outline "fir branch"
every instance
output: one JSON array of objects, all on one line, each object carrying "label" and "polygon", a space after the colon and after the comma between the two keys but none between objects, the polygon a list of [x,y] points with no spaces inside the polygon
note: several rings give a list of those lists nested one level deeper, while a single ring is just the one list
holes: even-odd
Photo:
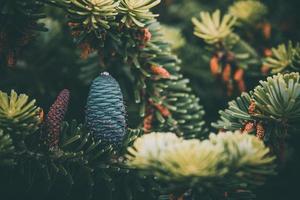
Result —
[{"label": "fir branch", "polygon": [[[202,195],[215,196],[220,196],[216,199],[221,199],[225,191],[241,189],[239,185],[233,183],[241,181],[249,184],[245,189],[260,185],[264,182],[266,177],[274,174],[275,166],[273,162],[275,158],[269,155],[269,149],[265,146],[263,142],[250,135],[243,136],[240,132],[233,133],[229,132],[227,133],[221,133],[217,135],[211,134],[209,140],[200,141],[195,139],[191,140],[184,140],[171,133],[154,133],[141,137],[134,142],[133,146],[128,149],[127,162],[129,166],[136,168],[141,169],[143,174],[152,174],[158,177],[158,179],[169,185],[170,192],[186,191],[187,187],[197,191],[202,187]],[[207,190],[211,193],[206,194]]]},{"label": "fir branch", "polygon": [[[179,66],[180,62],[171,52],[170,47],[163,39],[160,25],[157,21],[152,19],[154,16],[143,18],[144,14],[147,17],[148,9],[157,4],[157,1],[142,1],[136,5],[146,6],[141,15],[136,15],[143,21],[143,28],[136,26],[123,26],[122,20],[118,22],[119,16],[122,18],[123,12],[119,13],[110,31],[105,37],[98,38],[92,37],[81,37],[75,34],[75,38],[80,45],[84,45],[84,52],[98,51],[101,62],[108,70],[116,65],[124,69],[123,70],[131,73],[130,78],[134,83],[134,87],[135,102],[139,104],[141,117],[150,119],[147,127],[153,130],[164,130],[169,129],[181,135],[185,134],[186,137],[200,137],[204,123],[202,119],[204,113],[202,107],[198,104],[199,100],[195,95],[191,94],[191,88],[188,86],[189,80],[182,77]],[[89,30],[79,29],[80,35],[85,35],[89,33]]]},{"label": "fir branch", "polygon": [[35,105],[35,100],[29,101],[29,97],[27,95],[23,94],[18,95],[13,89],[9,95],[1,91],[0,92],[0,128],[9,133],[16,135],[22,136],[29,135],[33,133],[38,130],[39,126],[43,119],[43,110]]},{"label": "fir branch", "polygon": [[216,10],[215,12],[210,15],[208,12],[202,12],[200,13],[201,21],[200,21],[196,18],[192,18],[192,21],[195,26],[195,29],[194,34],[199,37],[203,39],[209,44],[214,44],[222,42],[225,39],[232,33],[232,28],[235,24],[236,20],[237,19],[232,16],[227,14],[222,17],[221,18],[221,14],[220,10]]},{"label": "fir branch", "polygon": [[281,72],[295,70],[295,71],[299,71],[300,59],[300,44],[298,43],[294,45],[291,41],[286,45],[284,44],[280,44],[277,48],[273,48],[271,49],[272,53],[272,55],[265,58],[264,61],[264,66],[268,67],[272,69],[272,73],[276,73]]},{"label": "fir branch", "polygon": [[285,158],[285,150],[281,148],[285,145],[286,139],[291,135],[295,133],[300,129],[298,123],[300,116],[300,96],[299,73],[291,73],[287,74],[279,74],[269,78],[265,81],[261,81],[259,85],[252,91],[243,94],[235,100],[229,103],[229,107],[223,111],[220,111],[220,119],[216,123],[212,123],[213,127],[223,130],[239,130],[247,134],[254,134],[272,147],[274,153],[279,156],[281,162],[283,162]]},{"label": "fir branch", "polygon": [[15,149],[13,143],[13,142],[9,134],[5,134],[0,128],[0,166],[11,166],[15,164],[15,159],[14,161],[13,154]]}]

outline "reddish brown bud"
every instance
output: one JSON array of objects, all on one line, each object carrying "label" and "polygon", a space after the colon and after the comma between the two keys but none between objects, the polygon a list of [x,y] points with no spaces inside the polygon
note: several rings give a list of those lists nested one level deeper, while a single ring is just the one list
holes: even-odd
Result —
[{"label": "reddish brown bud", "polygon": [[142,36],[141,40],[145,43],[150,41],[152,37],[152,35],[148,28],[145,28],[141,30],[142,32]]},{"label": "reddish brown bud", "polygon": [[167,108],[162,105],[160,105],[156,104],[155,106],[160,112],[164,117],[167,117],[171,115],[171,114],[168,108]]},{"label": "reddish brown bud", "polygon": [[242,80],[237,81],[238,87],[240,92],[245,92],[246,91],[246,87],[245,82],[242,78]]},{"label": "reddish brown bud", "polygon": [[227,64],[224,69],[222,76],[224,82],[229,82],[231,78],[231,65],[229,64]]},{"label": "reddish brown bud", "polygon": [[270,39],[272,30],[272,27],[270,23],[267,22],[263,24],[262,29],[263,35],[265,38],[266,39]]},{"label": "reddish brown bud", "polygon": [[265,75],[267,75],[269,73],[270,69],[268,66],[264,65],[263,65],[261,69],[261,72]]},{"label": "reddish brown bud", "polygon": [[219,60],[217,56],[213,56],[210,61],[210,67],[212,75],[216,76],[217,75],[220,73],[219,62]]},{"label": "reddish brown bud", "polygon": [[153,114],[151,114],[147,115],[144,119],[143,124],[143,128],[145,133],[149,133],[151,131],[152,127],[153,118]]},{"label": "reddish brown bud", "polygon": [[234,75],[234,80],[237,81],[243,80],[244,72],[244,70],[240,68],[237,70],[236,71]]},{"label": "reddish brown bud", "polygon": [[82,52],[81,50],[81,58],[83,59],[87,59],[90,54],[91,52],[92,54],[93,49],[91,47],[89,43],[86,42],[81,44],[80,43],[79,48],[81,48]]},{"label": "reddish brown bud", "polygon": [[265,130],[262,123],[260,122],[259,122],[256,127],[256,137],[262,140],[263,140],[263,139],[265,135]]},{"label": "reddish brown bud", "polygon": [[254,100],[252,99],[250,102],[249,108],[248,109],[248,113],[252,115],[253,114],[255,114],[256,105]]},{"label": "reddish brown bud", "polygon": [[255,126],[253,122],[247,122],[244,127],[243,132],[244,133],[248,133],[246,134],[250,133],[255,130]]},{"label": "reddish brown bud", "polygon": [[164,78],[170,78],[170,73],[164,68],[160,66],[154,65],[151,66],[151,71],[155,74],[159,75]]},{"label": "reddish brown bud", "polygon": [[265,48],[264,51],[264,56],[269,57],[273,55],[272,50],[268,48]]}]

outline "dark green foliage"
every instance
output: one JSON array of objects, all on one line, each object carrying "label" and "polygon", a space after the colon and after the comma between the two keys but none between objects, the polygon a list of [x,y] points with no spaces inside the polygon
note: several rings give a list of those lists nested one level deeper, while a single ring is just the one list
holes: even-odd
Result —
[{"label": "dark green foliage", "polygon": [[300,96],[300,82],[299,73],[290,73],[286,74],[279,74],[269,78],[265,81],[260,81],[260,84],[252,91],[243,94],[234,101],[229,102],[229,107],[223,111],[220,111],[220,119],[216,123],[212,123],[212,126],[218,129],[225,130],[240,130],[249,133],[254,134],[261,139],[263,139],[272,149],[274,154],[278,156],[280,162],[286,162],[287,156],[289,153],[287,151],[287,139],[294,136],[299,130]]},{"label": "dark green foliage", "polygon": [[[104,148],[101,142],[94,140],[91,134],[85,131],[82,126],[73,121],[71,124],[65,123],[64,124],[60,134],[60,147],[52,151],[44,150],[40,149],[40,145],[34,141],[39,141],[38,135],[32,138],[30,142],[26,142],[24,147],[14,152],[18,156],[15,160],[17,164],[15,168],[3,168],[0,176],[9,178],[12,182],[4,183],[8,179],[1,180],[1,187],[5,189],[4,197],[11,198],[18,198],[22,196],[31,199],[39,199],[37,198],[49,199],[53,198],[58,199],[85,199],[97,194],[93,189],[101,179],[97,176],[102,176],[102,170],[109,170],[105,163],[109,161],[111,148]],[[14,173],[9,172],[14,169]]]},{"label": "dark green foliage", "polygon": [[125,109],[123,100],[123,96],[117,81],[106,72],[104,72],[94,80],[91,86],[89,94],[87,101],[86,112],[86,124],[88,128],[95,138],[100,141],[112,146],[117,149],[121,148],[124,138],[126,134],[126,128]]},{"label": "dark green foliage", "polygon": [[245,122],[252,120],[252,119],[248,111],[250,104],[251,100],[251,96],[247,93],[243,93],[242,95],[235,100],[232,101],[228,103],[228,109],[223,110],[219,111],[220,117],[221,118],[217,123],[213,123],[212,126],[218,129],[223,129],[232,131],[235,130],[243,129]]},{"label": "dark green foliage", "polygon": [[277,137],[285,138],[288,131],[298,127],[298,123],[296,122],[299,118],[300,108],[300,80],[299,73],[290,73],[288,74],[279,74],[269,78],[265,81],[260,81],[260,84],[252,91],[243,94],[235,100],[229,103],[229,108],[224,111],[220,111],[221,119],[216,123],[212,124],[215,128],[229,130],[235,130],[242,129],[247,121],[263,121],[267,124],[271,123],[273,127],[281,126],[286,128],[282,131],[282,135]]},{"label": "dark green foliage", "polygon": [[6,166],[6,165],[10,166],[14,164],[14,158],[12,157],[12,153],[13,155],[15,149],[12,142],[12,139],[11,139],[9,134],[5,134],[0,128],[0,167],[2,166]]},{"label": "dark green foliage", "polygon": [[[140,60],[146,59],[146,62],[141,64],[145,69],[151,65],[156,65],[163,66],[171,75],[171,79],[165,79],[161,78],[154,82],[149,78],[146,82],[150,90],[146,89],[145,93],[150,96],[148,98],[156,104],[161,104],[170,110],[171,115],[165,118],[159,110],[153,111],[159,122],[157,129],[169,130],[178,133],[178,134],[187,138],[196,138],[203,137],[205,131],[203,118],[204,112],[203,107],[199,103],[199,98],[194,95],[189,85],[189,80],[183,77],[180,71],[180,60],[171,53],[169,44],[161,40],[161,27],[159,23],[155,21],[152,21],[146,26],[152,34],[152,39],[140,53]],[[137,62],[134,67],[139,67]],[[158,77],[152,74],[151,77]],[[139,85],[143,86],[142,81]]]},{"label": "dark green foliage", "polygon": [[35,35],[35,31],[44,31],[46,30],[44,26],[38,22],[38,20],[45,17],[43,10],[44,2],[41,0],[24,0],[26,1],[18,0],[1,0],[0,5],[0,59],[0,65],[6,64],[12,66],[16,64],[16,59],[21,49],[31,41]]}]

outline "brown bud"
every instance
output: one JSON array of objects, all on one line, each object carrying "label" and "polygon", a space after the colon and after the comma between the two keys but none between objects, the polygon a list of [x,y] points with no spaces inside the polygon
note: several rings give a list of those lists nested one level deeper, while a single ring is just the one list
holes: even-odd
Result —
[{"label": "brown bud", "polygon": [[263,140],[263,139],[265,135],[265,130],[262,123],[260,122],[259,122],[256,127],[256,137],[262,140]]},{"label": "brown bud", "polygon": [[273,55],[272,50],[268,48],[265,48],[264,51],[264,56],[269,57]]},{"label": "brown bud", "polygon": [[168,108],[164,107],[164,106],[159,104],[155,104],[155,106],[160,112],[164,117],[167,117],[171,115],[171,114]]},{"label": "brown bud", "polygon": [[80,43],[79,48],[81,48],[81,53],[80,57],[83,59],[87,59],[90,54],[91,52],[92,54],[93,49],[91,47],[89,43],[86,42],[81,44]]},{"label": "brown bud", "polygon": [[224,69],[223,72],[222,77],[224,82],[229,82],[231,78],[231,65],[229,64],[227,64]]},{"label": "brown bud", "polygon": [[255,124],[252,122],[247,122],[244,127],[243,132],[243,133],[247,133],[247,134],[252,132],[252,130],[253,132],[255,128]]},{"label": "brown bud", "polygon": [[170,73],[164,68],[160,66],[154,65],[151,66],[151,71],[155,74],[159,75],[164,78],[170,78]]},{"label": "brown bud", "polygon": [[263,24],[262,29],[263,35],[265,38],[266,39],[270,39],[272,30],[272,27],[270,23],[267,22]]},{"label": "brown bud", "polygon": [[237,70],[236,71],[234,75],[234,80],[237,81],[243,80],[244,72],[244,70],[240,68]]},{"label": "brown bud", "polygon": [[245,92],[246,91],[246,87],[245,82],[242,78],[242,80],[237,81],[238,87],[240,92]]},{"label": "brown bud", "polygon": [[153,114],[150,114],[146,116],[143,121],[143,128],[145,133],[149,133],[151,131],[152,127],[153,118]]},{"label": "brown bud", "polygon": [[142,28],[142,36],[141,40],[145,43],[150,41],[152,37],[152,35],[148,28],[144,28],[143,30]]},{"label": "brown bud", "polygon": [[248,113],[252,115],[253,114],[255,114],[256,105],[254,100],[252,99],[251,98],[250,104],[248,109]]},{"label": "brown bud", "polygon": [[43,109],[40,109],[39,114],[40,123],[44,121],[44,113]]},{"label": "brown bud", "polygon": [[210,67],[212,75],[216,76],[217,75],[220,73],[219,62],[219,60],[217,56],[213,56],[210,61]]},{"label": "brown bud", "polygon": [[268,66],[264,65],[263,65],[261,69],[261,72],[265,75],[267,75],[269,73],[270,69]]}]

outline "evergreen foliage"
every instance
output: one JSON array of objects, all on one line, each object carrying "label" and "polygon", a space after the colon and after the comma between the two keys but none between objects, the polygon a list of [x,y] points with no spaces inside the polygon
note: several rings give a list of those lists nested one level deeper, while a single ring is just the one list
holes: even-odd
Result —
[{"label": "evergreen foliage", "polygon": [[11,156],[12,153],[13,155],[14,150],[14,146],[12,142],[12,140],[8,134],[5,134],[1,129],[0,132],[0,166],[10,165],[10,166],[14,164],[14,160]]},{"label": "evergreen foliage", "polygon": [[[134,101],[138,104],[140,117],[144,119],[140,124],[146,132],[158,129],[169,130],[175,132],[180,135],[186,134],[186,137],[200,137],[204,123],[202,119],[204,112],[202,108],[199,104],[199,99],[193,94],[191,94],[191,89],[188,85],[189,81],[181,75],[179,65],[180,61],[171,52],[170,46],[162,40],[163,35],[160,24],[153,18],[157,16],[149,13],[148,10],[160,1],[140,1],[135,4],[134,1],[122,1],[118,9],[120,10],[114,22],[111,27],[110,32],[104,37],[93,39],[82,37],[75,33],[75,38],[82,50],[82,55],[86,55],[86,53],[96,51],[100,54],[101,63],[109,71],[113,73],[113,66],[123,67],[126,73],[133,73],[128,77],[134,86]],[[124,9],[128,6],[137,6],[144,14],[136,14],[136,17],[128,17],[133,15],[131,9]],[[89,34],[90,30],[80,29],[81,35]],[[72,14],[76,13],[76,10],[71,10]],[[136,20],[137,17],[140,21]]]},{"label": "evergreen foliage", "polygon": [[287,74],[279,74],[269,78],[265,81],[261,81],[259,86],[249,93],[245,93],[243,94],[235,100],[230,102],[228,109],[220,112],[220,120],[216,123],[212,124],[215,128],[229,130],[240,130],[246,133],[254,133],[259,138],[264,140],[265,142],[273,147],[275,152],[279,157],[283,157],[286,152],[283,152],[282,145],[291,134],[295,134],[299,129],[298,120],[299,122],[300,96],[299,73],[291,73]]},{"label": "evergreen foliage", "polygon": [[278,48],[273,48],[271,49],[272,55],[265,58],[265,60],[264,65],[272,69],[272,73],[276,73],[286,71],[290,69],[297,71],[299,71],[300,55],[300,47],[298,43],[295,46],[291,41],[287,44],[289,45],[282,44],[277,47]]},{"label": "evergreen foliage", "polygon": [[211,16],[208,12],[201,12],[200,14],[201,20],[201,22],[194,18],[192,20],[195,26],[195,30],[194,34],[199,37],[205,40],[207,43],[212,44],[219,43],[228,37],[232,32],[232,26],[235,24],[236,20],[233,16],[227,14],[222,19],[220,10],[216,10]]},{"label": "evergreen foliage", "polygon": [[274,174],[274,166],[273,162],[275,157],[269,156],[269,149],[264,146],[263,142],[251,135],[243,136],[240,132],[230,133],[211,134],[208,140],[199,141],[194,139],[190,140],[184,140],[171,133],[154,133],[143,136],[135,141],[133,145],[128,151],[128,165],[141,169],[146,173],[155,174],[161,180],[170,185],[168,189],[173,193],[184,192],[189,189],[193,189],[188,192],[193,196],[195,194],[209,198],[223,199],[226,192],[229,196],[233,195],[229,192],[238,193],[237,190],[247,190],[255,185],[259,185],[263,183],[266,176]]}]

